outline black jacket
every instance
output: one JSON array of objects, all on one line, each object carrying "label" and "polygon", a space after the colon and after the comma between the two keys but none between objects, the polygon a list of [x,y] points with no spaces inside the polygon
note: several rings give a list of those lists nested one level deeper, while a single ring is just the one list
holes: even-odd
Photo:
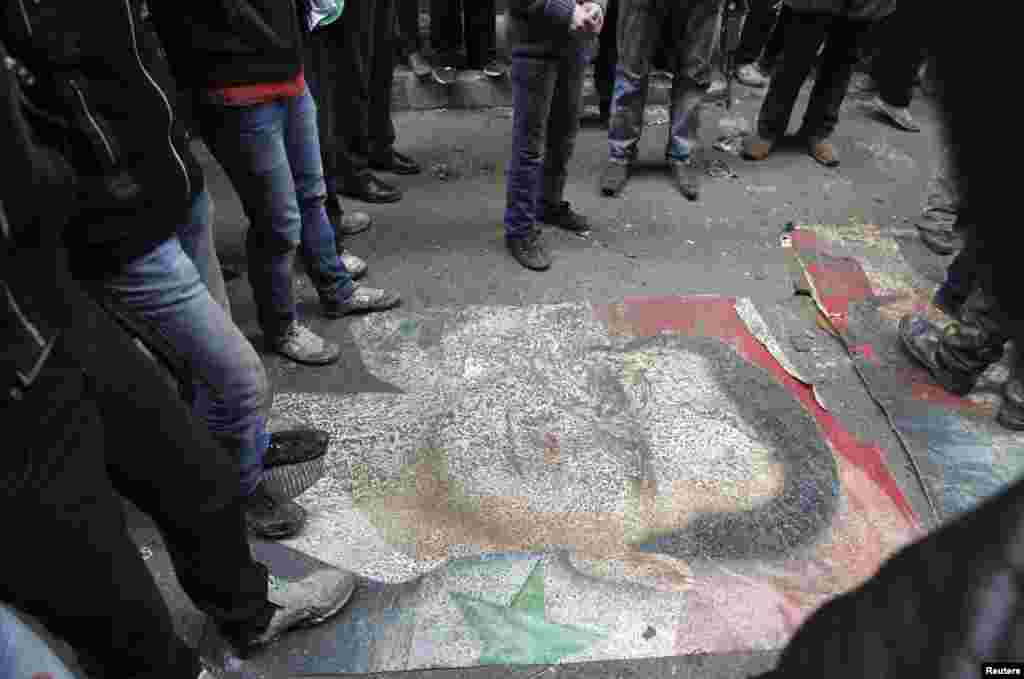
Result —
[{"label": "black jacket", "polygon": [[297,76],[302,66],[302,45],[305,24],[299,17],[309,10],[305,0],[192,0],[186,1],[150,0],[154,22],[174,69],[174,73],[183,87],[196,88],[258,84],[287,81]]},{"label": "black jacket", "polygon": [[189,206],[203,186],[201,169],[189,149],[187,133],[175,112],[176,90],[154,32],[141,20],[137,0],[48,1],[10,0],[3,5],[0,35],[11,55],[25,66],[29,75],[22,84],[26,113],[42,144],[58,151],[69,161],[78,178],[77,203],[64,234],[76,272],[83,276],[103,276],[168,239],[187,216]]}]

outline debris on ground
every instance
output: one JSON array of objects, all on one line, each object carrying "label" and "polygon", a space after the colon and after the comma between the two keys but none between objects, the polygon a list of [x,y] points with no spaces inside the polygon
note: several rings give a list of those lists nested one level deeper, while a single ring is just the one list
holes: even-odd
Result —
[{"label": "debris on ground", "polygon": [[719,159],[713,159],[706,162],[705,172],[709,176],[716,179],[738,179],[739,175],[731,169],[727,163]]},{"label": "debris on ground", "polygon": [[736,156],[740,156],[744,141],[750,134],[746,132],[735,132],[735,133],[720,136],[713,144],[713,148]]}]

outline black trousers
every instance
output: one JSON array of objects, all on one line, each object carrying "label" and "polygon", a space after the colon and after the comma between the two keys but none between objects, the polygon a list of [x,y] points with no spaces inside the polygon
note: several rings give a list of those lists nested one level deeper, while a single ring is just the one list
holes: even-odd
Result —
[{"label": "black trousers", "polygon": [[750,7],[745,20],[739,43],[734,56],[734,62],[737,66],[753,63],[759,60],[766,46],[771,38],[779,16],[779,0],[750,0]]},{"label": "black trousers", "polygon": [[815,62],[818,51],[824,41],[825,46],[808,106],[799,133],[809,138],[826,139],[833,133],[838,123],[838,116],[859,56],[858,47],[861,39],[871,27],[871,22],[851,20],[828,14],[793,12],[788,14],[783,28],[785,37],[781,55],[761,108],[758,123],[758,134],[766,139],[777,140],[785,134],[797,97]]},{"label": "black trousers", "polygon": [[785,38],[785,25],[789,22],[793,11],[789,6],[783,3],[779,11],[778,16],[773,29],[761,55],[761,63],[766,67],[774,67],[778,61],[781,54]]},{"label": "black trousers", "polygon": [[0,460],[0,511],[6,516],[4,557],[0,559],[0,598],[35,617],[78,650],[85,669],[98,677],[137,678],[196,677],[200,671],[198,657],[177,635],[168,608],[127,530],[120,493],[156,520],[174,564],[178,580],[196,605],[232,635],[265,628],[274,610],[267,600],[267,571],[253,560],[246,536],[238,482],[237,463],[215,442],[126,335],[79,290],[67,289],[77,317],[74,326],[59,339],[39,376],[19,400],[0,399],[0,425],[6,436]]},{"label": "black trousers", "polygon": [[[360,0],[347,3],[340,19],[322,30],[325,35],[311,37],[321,39],[322,61],[319,66],[320,71],[330,73],[329,77],[314,76],[320,92],[311,91],[319,106],[328,110],[320,118],[321,142],[328,188],[365,170],[370,157],[389,157],[396,138],[391,109],[394,62],[394,31],[396,0]],[[332,167],[333,176],[327,172]]]},{"label": "black trousers", "polygon": [[456,56],[463,45],[466,50],[466,67],[472,69],[480,69],[497,56],[496,41],[496,0],[431,0],[431,39],[440,65],[457,67],[462,65]]},{"label": "black trousers", "polygon": [[617,31],[618,19],[618,0],[609,0],[605,13],[605,19],[603,28],[599,38],[598,53],[594,63],[594,72],[595,88],[598,94],[599,105],[603,113],[607,113],[610,108],[615,77],[615,68],[618,61]]},{"label": "black trousers", "polygon": [[423,43],[420,31],[420,5],[419,0],[398,0],[396,25],[397,35],[396,55],[407,57],[411,53],[423,50]]},{"label": "black trousers", "polygon": [[877,49],[871,62],[871,74],[883,101],[892,106],[905,107],[910,104],[917,74],[927,56],[918,15],[908,7],[902,7],[883,19],[876,28]]}]

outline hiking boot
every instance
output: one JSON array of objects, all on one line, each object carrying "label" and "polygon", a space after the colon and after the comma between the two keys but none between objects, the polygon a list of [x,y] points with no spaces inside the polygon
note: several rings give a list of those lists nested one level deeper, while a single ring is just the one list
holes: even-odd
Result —
[{"label": "hiking boot", "polygon": [[574,232],[584,232],[590,229],[588,220],[582,215],[572,210],[569,201],[562,201],[557,205],[546,204],[543,207],[540,221],[545,224],[559,227]]},{"label": "hiking boot", "polygon": [[315,334],[307,327],[297,321],[293,321],[280,337],[270,339],[270,344],[273,351],[302,364],[313,365],[326,365],[336,362],[340,355],[340,349],[338,345],[327,341]]},{"label": "hiking boot", "polygon": [[534,225],[526,236],[520,237],[506,237],[506,245],[513,257],[523,266],[532,270],[541,271],[548,269],[552,262],[546,248],[541,230]]},{"label": "hiking boot", "polygon": [[431,74],[432,68],[425,58],[418,52],[412,52],[408,58],[408,63],[410,68],[417,78],[425,78]]},{"label": "hiking boot", "polygon": [[323,457],[327,452],[330,439],[330,434],[326,431],[308,428],[302,428],[275,432],[270,435],[270,442],[264,455],[263,466],[267,468],[304,463]]},{"label": "hiking boot", "polygon": [[332,219],[337,234],[345,236],[355,235],[363,232],[369,229],[372,224],[372,218],[366,213],[358,211],[351,212],[343,212],[338,215],[337,219]]},{"label": "hiking boot", "polygon": [[875,110],[886,118],[895,126],[903,130],[911,132],[920,132],[920,128],[911,115],[907,107],[901,107],[891,106],[885,102],[878,95],[873,99],[872,104]]},{"label": "hiking boot", "polygon": [[335,615],[347,604],[356,588],[357,579],[354,573],[338,568],[328,567],[316,571],[298,580],[288,580],[269,574],[267,599],[276,609],[266,629],[256,635],[246,639],[233,639],[234,643],[243,654],[271,643],[290,630],[315,626]]},{"label": "hiking boot", "polygon": [[353,254],[344,247],[339,247],[338,250],[339,257],[353,280],[359,279],[365,275],[368,269],[366,262]]},{"label": "hiking boot", "polygon": [[955,319],[959,317],[960,311],[966,301],[967,297],[957,292],[950,286],[946,283],[943,283],[936,292],[933,298],[933,304],[949,316]]},{"label": "hiking boot", "polygon": [[964,247],[964,239],[961,234],[953,230],[945,231],[919,228],[920,238],[925,245],[936,254],[943,255],[950,255],[955,253]]},{"label": "hiking boot", "polygon": [[770,78],[761,71],[756,63],[750,63],[739,66],[736,70],[736,77],[739,82],[744,85],[755,88],[762,88],[768,85]]},{"label": "hiking boot", "polygon": [[393,308],[400,303],[400,297],[398,293],[381,289],[371,288],[356,284],[353,288],[352,294],[345,300],[333,300],[322,304],[325,316],[329,318],[338,318],[342,316],[355,313],[381,311]]},{"label": "hiking boot", "polygon": [[755,161],[762,161],[768,158],[772,151],[774,142],[755,134],[745,138],[743,143],[742,154],[745,159]]},{"label": "hiking boot", "polygon": [[950,393],[960,396],[966,396],[973,388],[977,379],[953,372],[943,365],[937,355],[942,336],[942,332],[922,316],[909,315],[900,320],[899,333],[904,348],[923,366],[928,369],[935,381]]},{"label": "hiking boot", "polygon": [[834,147],[829,141],[822,139],[812,139],[808,140],[808,152],[816,161],[825,166],[831,168],[837,167],[840,163]]},{"label": "hiking boot", "polygon": [[1008,429],[1019,431],[1024,431],[1024,384],[1017,377],[1013,377],[1004,385],[1003,396],[1003,401],[997,415],[997,422]]},{"label": "hiking boot", "polygon": [[298,534],[306,521],[306,511],[294,501],[281,499],[269,493],[261,481],[252,494],[244,500],[244,511],[246,524],[250,533],[259,537],[272,540],[284,539]]},{"label": "hiking boot", "polygon": [[671,160],[671,167],[676,185],[681,194],[690,201],[696,201],[699,197],[702,169],[696,159],[692,156],[683,161],[675,160]]},{"label": "hiking boot", "polygon": [[601,191],[604,196],[616,196],[620,194],[628,181],[630,168],[628,163],[625,163],[609,160],[606,165],[602,176],[601,185]]},{"label": "hiking boot", "polygon": [[486,64],[483,69],[483,73],[487,76],[493,78],[498,78],[506,76],[507,69],[504,63],[499,60],[495,59]]}]

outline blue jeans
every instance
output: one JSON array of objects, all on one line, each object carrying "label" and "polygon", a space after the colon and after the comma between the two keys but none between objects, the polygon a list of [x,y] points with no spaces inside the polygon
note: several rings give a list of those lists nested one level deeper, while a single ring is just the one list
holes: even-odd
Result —
[{"label": "blue jeans", "polygon": [[29,627],[19,620],[10,609],[0,602],[0,677],[16,679],[31,679],[41,674],[49,675],[49,679],[73,679],[73,676],[62,661],[55,655],[47,643]]},{"label": "blue jeans", "polygon": [[292,283],[296,250],[300,249],[306,269],[322,301],[346,300],[353,291],[352,279],[338,256],[334,229],[327,217],[325,206],[326,191],[317,124],[317,107],[307,88],[301,96],[280,99],[266,104],[235,107],[208,105],[203,113],[203,135],[211,151],[225,170],[238,194],[250,223],[246,239],[249,275],[264,335],[270,338],[279,336],[297,317]]},{"label": "blue jeans", "polygon": [[513,152],[507,175],[507,203],[505,215],[506,236],[514,238],[525,236],[534,224],[544,204],[556,205],[561,202],[567,177],[567,165],[574,149],[581,114],[583,77],[587,54],[582,47],[570,57],[559,59],[542,59],[513,55],[511,72],[514,111],[513,128]]},{"label": "blue jeans", "polygon": [[121,309],[144,321],[166,341],[177,355],[185,360],[196,381],[194,412],[222,444],[240,458],[242,494],[250,494],[262,479],[263,458],[270,439],[265,427],[269,398],[269,385],[262,361],[251,344],[234,323],[223,306],[214,301],[199,271],[210,271],[209,250],[202,245],[210,242],[210,211],[208,193],[204,190],[193,204],[189,221],[178,229],[179,234],[148,253],[132,261],[116,275],[102,280],[102,292]]}]

